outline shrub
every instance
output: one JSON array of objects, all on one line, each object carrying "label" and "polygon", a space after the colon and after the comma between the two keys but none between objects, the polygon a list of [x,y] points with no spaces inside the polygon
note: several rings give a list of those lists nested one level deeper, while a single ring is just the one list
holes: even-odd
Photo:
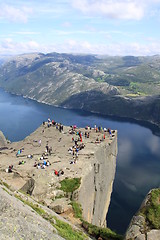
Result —
[{"label": "shrub", "polygon": [[74,178],[70,179],[65,179],[60,182],[61,186],[60,189],[64,191],[65,192],[72,192],[79,188],[80,187],[81,179],[82,178]]}]

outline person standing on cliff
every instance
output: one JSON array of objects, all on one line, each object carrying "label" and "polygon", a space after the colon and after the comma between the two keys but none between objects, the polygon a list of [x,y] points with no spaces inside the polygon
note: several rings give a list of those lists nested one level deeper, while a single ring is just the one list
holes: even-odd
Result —
[{"label": "person standing on cliff", "polygon": [[39,141],[39,146],[40,148],[42,141],[41,143],[41,138]]}]

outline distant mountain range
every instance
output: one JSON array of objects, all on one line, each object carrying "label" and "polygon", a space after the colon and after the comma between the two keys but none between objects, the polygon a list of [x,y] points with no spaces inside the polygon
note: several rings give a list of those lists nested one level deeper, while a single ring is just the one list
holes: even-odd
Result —
[{"label": "distant mountain range", "polygon": [[160,56],[142,57],[127,56],[123,57],[117,57],[90,55],[81,55],[50,53],[48,54],[36,53],[26,54],[11,57],[6,59],[0,57],[0,86],[7,91],[37,100],[38,101],[54,105],[85,110],[110,115],[132,118],[152,122],[160,126]]}]

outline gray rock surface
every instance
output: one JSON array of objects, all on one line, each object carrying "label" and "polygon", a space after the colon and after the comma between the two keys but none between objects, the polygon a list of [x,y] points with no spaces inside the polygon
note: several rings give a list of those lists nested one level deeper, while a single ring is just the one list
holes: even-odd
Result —
[{"label": "gray rock surface", "polygon": [[27,206],[17,199],[15,197],[11,196],[0,187],[0,239],[3,240],[33,240],[31,239],[38,240],[60,240],[64,239],[62,238],[53,232],[54,230],[53,226],[34,212]]},{"label": "gray rock surface", "polygon": [[[80,128],[75,131],[82,131],[85,136],[85,131],[90,132],[90,137],[88,138],[83,137],[83,143],[85,147],[79,150],[77,164],[71,164],[76,157],[67,150],[73,145],[72,138],[73,136],[76,140],[77,136],[70,134],[70,127],[64,126],[63,132],[58,131],[55,126],[49,127],[45,124],[40,126],[37,130],[23,140],[23,141],[11,143],[9,148],[1,152],[0,175],[0,179],[7,183],[13,191],[20,189],[31,194],[36,201],[47,205],[48,207],[58,197],[62,197],[65,193],[57,189],[61,186],[60,182],[66,178],[81,178],[82,186],[75,191],[68,194],[67,198],[76,201],[82,205],[84,219],[89,222],[99,226],[106,226],[106,215],[108,210],[116,166],[117,146],[117,132],[113,131],[112,140],[108,132],[96,132],[93,128],[88,130]],[[51,165],[43,170],[33,166],[35,162],[38,163],[42,163],[40,157],[45,153],[46,145],[47,143],[52,149],[52,154],[47,156],[47,157]],[[68,204],[56,204],[59,212],[66,212],[68,208]],[[14,165],[13,172],[9,174],[5,171],[11,163]],[[55,174],[55,170],[60,170],[61,168],[64,172],[64,174],[58,177]],[[16,157],[16,154],[19,148],[23,149],[20,156]],[[19,165],[18,162],[24,160],[24,164]],[[28,158],[30,154],[34,155],[32,159]],[[41,139],[41,145],[39,145],[39,139]],[[32,178],[35,181],[27,181]],[[97,137],[99,139],[98,144],[96,141]]]},{"label": "gray rock surface", "polygon": [[160,238],[160,230],[154,230],[156,229],[152,230],[151,231],[147,233],[147,240],[159,240]]},{"label": "gray rock surface", "polygon": [[69,206],[70,202],[67,198],[62,198],[60,199],[56,199],[55,201],[50,204],[49,208],[53,210],[57,213],[60,214],[65,212],[73,208],[72,207],[70,204]]},{"label": "gray rock surface", "polygon": [[144,235],[143,237],[144,230],[145,218],[142,216],[134,216],[132,219],[132,220],[126,234],[125,238],[126,240],[133,239],[140,239],[142,238],[143,240]]},{"label": "gray rock surface", "polygon": [[142,234],[138,236],[134,239],[137,240],[146,240],[146,238],[145,234]]},{"label": "gray rock surface", "polygon": [[[141,211],[143,208],[143,215],[145,214],[145,208],[153,208],[152,204],[151,206],[152,198],[151,200],[152,192],[152,191],[156,191],[160,189],[151,189],[145,198],[136,216],[133,216],[133,217],[125,235],[125,240],[159,240],[160,238],[160,230],[156,229],[154,229],[152,225],[147,219],[147,217],[143,216],[142,215],[142,211]],[[157,194],[157,199],[159,199],[158,195]],[[158,217],[157,220],[158,222]]]},{"label": "gray rock surface", "polygon": [[6,147],[7,145],[7,141],[3,133],[0,131],[0,149],[2,147]]},{"label": "gray rock surface", "polygon": [[78,201],[81,203],[83,211],[83,216],[86,221],[90,222],[95,225],[103,227],[107,226],[106,225],[106,216],[110,202],[110,199],[112,191],[112,187],[115,175],[116,166],[117,146],[117,131],[113,135],[112,139],[109,140],[107,144],[105,143],[98,144],[96,147],[93,143],[88,144],[89,149],[88,153],[88,158],[86,161],[85,173],[83,177],[78,198]]}]

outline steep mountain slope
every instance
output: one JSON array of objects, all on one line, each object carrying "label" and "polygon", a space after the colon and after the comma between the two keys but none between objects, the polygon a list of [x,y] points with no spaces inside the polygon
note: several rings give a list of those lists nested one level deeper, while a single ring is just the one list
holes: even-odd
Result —
[{"label": "steep mountain slope", "polygon": [[160,99],[159,95],[160,91],[160,56],[142,57],[135,57],[131,56],[119,57],[88,55],[79,55],[50,53],[48,54],[36,53],[26,54],[13,57],[7,60],[0,68],[0,86],[6,90],[13,93],[22,95],[46,103],[71,108],[82,109],[99,113],[124,117],[128,117],[140,120],[148,121],[160,126]]},{"label": "steep mountain slope", "polygon": [[104,73],[100,71],[96,71],[93,67],[88,66],[92,62],[95,57],[89,56],[87,59],[87,56],[81,56],[79,57],[71,55],[59,54],[50,54],[46,55],[42,54],[32,54],[28,55],[24,55],[18,56],[8,61],[1,67],[0,72],[0,86],[13,93],[19,94],[44,102],[51,104],[59,105],[73,95],[78,93],[83,92],[90,90],[94,90],[102,92],[105,94],[112,94],[110,95],[118,94],[118,91],[116,87],[111,86],[107,83],[99,83],[95,81],[92,77],[90,78],[85,75],[87,72],[94,76],[95,74],[100,75]]}]

